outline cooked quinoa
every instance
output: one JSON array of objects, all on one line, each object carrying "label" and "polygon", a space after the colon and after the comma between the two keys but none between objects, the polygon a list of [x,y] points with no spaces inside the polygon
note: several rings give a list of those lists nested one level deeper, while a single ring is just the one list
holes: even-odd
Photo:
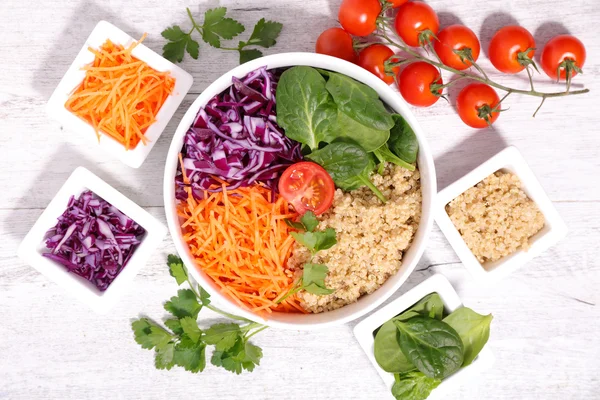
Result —
[{"label": "cooked quinoa", "polygon": [[511,173],[497,171],[460,195],[449,203],[446,207],[447,213],[469,248],[480,262],[495,261],[520,249],[527,250],[529,246],[529,239],[544,227],[544,217],[537,206],[526,194],[521,188],[521,183],[518,177]]},{"label": "cooked quinoa", "polygon": [[[367,187],[348,192],[336,189],[332,208],[320,218],[319,229],[335,228],[338,243],[330,249],[318,252],[311,262],[325,264],[329,269],[329,273],[325,280],[326,287],[336,290],[331,295],[320,296],[301,291],[298,295],[306,310],[316,313],[332,310],[357,301],[360,296],[374,292],[391,276],[400,269],[403,253],[410,245],[420,221],[422,201],[419,170],[412,172],[400,167],[388,164],[382,175],[375,174],[370,178],[388,200],[384,205]],[[310,254],[306,247],[296,244],[288,263],[290,269],[300,274],[304,263],[309,262]]]}]

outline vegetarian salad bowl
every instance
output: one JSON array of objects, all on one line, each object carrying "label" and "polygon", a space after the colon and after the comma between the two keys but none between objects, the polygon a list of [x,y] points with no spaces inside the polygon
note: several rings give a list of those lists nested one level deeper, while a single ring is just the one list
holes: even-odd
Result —
[{"label": "vegetarian salad bowl", "polygon": [[[224,74],[202,92],[184,115],[176,131],[167,156],[164,179],[164,197],[167,222],[176,247],[191,275],[211,296],[212,301],[247,319],[278,328],[312,330],[345,323],[361,317],[383,303],[406,281],[423,253],[432,225],[436,179],[433,159],[423,133],[414,116],[396,91],[369,72],[347,61],[324,55],[309,53],[284,53],[264,57],[247,62]],[[294,189],[293,183],[282,188],[282,183],[312,175],[313,183],[331,182],[328,210],[311,207],[311,196],[323,188],[311,186],[310,196],[289,200],[286,191]],[[340,262],[339,252],[334,258],[331,251],[346,251],[351,260],[357,252],[344,236],[351,232],[360,241],[367,235],[364,224],[369,217],[369,227],[391,220],[385,229],[372,232],[373,241],[363,247],[362,263]],[[369,289],[350,291],[349,285],[333,278],[336,271],[349,269]],[[265,285],[250,294],[245,288],[248,282],[265,278],[286,290],[274,294]],[[255,152],[248,166],[235,154],[243,145]],[[396,256],[396,267],[378,276],[379,267]],[[228,180],[232,171],[251,172],[241,181]],[[341,175],[358,165],[363,169],[348,178]],[[283,272],[278,275],[263,267],[277,264]],[[239,217],[230,227],[217,226],[221,221]],[[413,213],[400,221],[394,220],[409,207]],[[268,258],[275,254],[270,261],[252,258],[259,252]],[[365,261],[375,263],[367,273],[362,266]],[[239,249],[239,242],[251,242],[251,248]],[[383,130],[386,134],[382,143],[374,140]],[[371,255],[376,248],[385,248],[387,253]],[[358,212],[351,207],[361,202],[366,205]],[[238,271],[248,267],[264,268],[259,271]],[[398,195],[394,186],[402,185],[405,191]],[[403,157],[403,151],[412,149],[412,156]],[[302,268],[289,267],[293,262],[302,263]],[[264,210],[273,210],[273,215],[265,216]],[[232,270],[240,273],[235,278],[230,276]],[[268,301],[258,298],[271,293]],[[395,233],[400,231],[409,232],[403,237]],[[257,204],[256,190],[262,193]]]}]

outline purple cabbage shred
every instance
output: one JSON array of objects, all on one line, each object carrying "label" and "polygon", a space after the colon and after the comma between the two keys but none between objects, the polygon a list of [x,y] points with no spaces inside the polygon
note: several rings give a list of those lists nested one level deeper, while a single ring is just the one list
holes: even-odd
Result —
[{"label": "purple cabbage shred", "polygon": [[66,211],[58,218],[57,224],[46,233],[45,242],[46,246],[50,251],[42,255],[57,262],[66,267],[68,271],[78,275],[92,283],[101,291],[105,291],[127,264],[135,250],[141,242],[145,229],[109,203],[87,190],[82,193],[77,199],[71,195]]},{"label": "purple cabbage shred", "polygon": [[[302,159],[301,145],[285,136],[284,131],[276,124],[276,88],[279,77],[277,72],[262,67],[250,73],[242,79],[232,78],[232,86],[210,100],[198,113],[192,125],[186,133],[182,150],[183,165],[195,198],[202,199],[205,192],[221,191],[222,187],[215,177],[227,182],[230,190],[260,182],[275,192],[279,177],[288,166]],[[180,164],[175,179],[177,200],[187,200],[187,194]]]}]

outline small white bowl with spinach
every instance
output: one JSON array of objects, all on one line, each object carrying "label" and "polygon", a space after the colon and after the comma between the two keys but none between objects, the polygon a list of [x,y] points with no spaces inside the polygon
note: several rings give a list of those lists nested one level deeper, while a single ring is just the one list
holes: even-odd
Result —
[{"label": "small white bowl with spinach", "polygon": [[482,315],[464,306],[449,281],[442,275],[438,274],[428,279],[356,325],[354,331],[356,338],[390,391],[390,398],[407,400],[442,399],[446,393],[472,378],[478,373],[490,368],[495,359],[486,344],[490,334],[491,315]]}]

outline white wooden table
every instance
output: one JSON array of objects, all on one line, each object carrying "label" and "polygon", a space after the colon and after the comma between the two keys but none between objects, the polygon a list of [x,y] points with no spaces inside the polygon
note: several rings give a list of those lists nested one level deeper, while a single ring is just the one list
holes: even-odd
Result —
[{"label": "white wooden table", "polygon": [[[263,0],[183,1],[167,0],[121,1],[4,0],[0,4],[0,291],[0,398],[21,399],[147,398],[258,399],[382,399],[389,394],[351,334],[354,323],[320,332],[303,332],[268,330],[255,338],[264,351],[263,364],[252,373],[237,376],[211,366],[197,376],[176,368],[170,371],[155,371],[151,352],[143,350],[134,342],[129,322],[142,313],[160,319],[165,313],[161,306],[177,289],[164,264],[165,255],[175,250],[170,238],[166,239],[111,315],[97,317],[15,256],[19,242],[72,171],[79,165],[85,166],[164,221],[161,190],[164,159],[175,128],[187,107],[208,84],[238,63],[235,55],[201,45],[199,61],[188,59],[181,66],[194,75],[195,85],[141,169],[133,170],[99,152],[83,138],[52,121],[44,112],[45,102],[95,24],[104,18],[136,37],[148,31],[147,45],[159,52],[164,42],[159,32],[176,22],[188,27],[185,6],[196,12],[221,4],[249,28],[262,16],[285,24],[278,45],[266,52],[312,51],[318,33],[335,24],[340,0]],[[520,149],[570,228],[568,238],[492,289],[482,289],[472,282],[436,226],[420,264],[396,296],[438,271],[449,277],[466,304],[479,311],[495,314],[489,345],[498,357],[494,368],[447,398],[452,399],[600,399],[600,315],[598,287],[600,283],[600,43],[597,32],[600,21],[600,2],[577,0],[488,1],[479,6],[470,0],[430,0],[445,25],[461,20],[481,36],[484,48],[497,27],[516,21],[531,30],[540,46],[552,35],[569,31],[583,40],[589,53],[584,75],[574,81],[591,89],[586,96],[547,101],[535,119],[530,117],[537,106],[537,99],[513,96],[507,103],[510,107],[490,130],[474,131],[462,124],[452,107],[441,101],[431,108],[415,110],[434,152],[440,188],[446,185],[509,144]],[[526,85],[524,75],[499,78],[508,83]],[[484,56],[481,64],[491,70]]]}]

